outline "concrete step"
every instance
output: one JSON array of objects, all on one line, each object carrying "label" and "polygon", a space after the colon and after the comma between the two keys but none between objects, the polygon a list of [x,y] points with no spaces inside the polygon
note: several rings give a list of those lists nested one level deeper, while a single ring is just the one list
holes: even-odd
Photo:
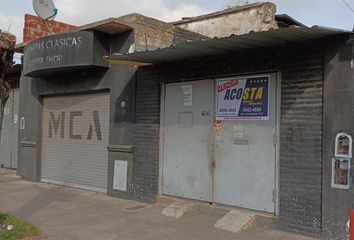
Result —
[{"label": "concrete step", "polygon": [[177,219],[186,216],[189,214],[203,214],[211,216],[216,219],[214,226],[215,228],[225,230],[230,232],[237,233],[247,229],[253,226],[259,225],[264,226],[270,226],[275,218],[273,215],[244,209],[226,206],[225,207],[219,206],[214,206],[207,203],[197,201],[181,199],[174,199],[169,197],[167,198],[160,198],[160,204],[165,205],[161,213],[161,214],[168,217],[172,217]]},{"label": "concrete step", "polygon": [[17,171],[12,169],[0,168],[0,183],[7,182],[11,182],[21,180],[21,177],[17,175]]}]

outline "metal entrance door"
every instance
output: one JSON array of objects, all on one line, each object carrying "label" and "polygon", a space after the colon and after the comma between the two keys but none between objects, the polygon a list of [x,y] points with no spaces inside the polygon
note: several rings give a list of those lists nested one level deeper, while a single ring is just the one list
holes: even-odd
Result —
[{"label": "metal entrance door", "polygon": [[[243,78],[234,89],[244,88],[243,96],[238,103],[242,104],[236,108],[242,112],[237,116],[234,115],[235,120],[220,120],[218,128],[214,133],[215,155],[214,184],[213,201],[220,203],[242,207],[261,211],[275,213],[275,188],[276,146],[276,80],[274,76],[247,77]],[[222,89],[223,83],[227,84],[234,79],[241,79],[242,77],[223,80],[217,82],[216,88]],[[221,104],[216,103],[216,115],[221,112],[221,116],[223,109],[219,109]],[[220,93],[222,102],[227,94]],[[266,113],[259,113],[264,110]],[[246,87],[241,85],[246,83]]]},{"label": "metal entrance door", "polygon": [[163,194],[171,195],[193,199],[210,201],[210,175],[211,175],[209,166],[211,157],[211,124],[213,116],[212,106],[213,100],[213,84],[211,80],[201,81],[178,83],[172,83],[166,84],[165,93],[164,130],[164,154],[162,184],[162,190]]},{"label": "metal entrance door", "polygon": [[18,138],[18,124],[19,102],[19,89],[11,89],[10,96],[5,106],[3,122],[3,126],[1,134],[0,153],[0,167],[10,168],[15,169],[17,168],[17,160]]},{"label": "metal entrance door", "polygon": [[[164,107],[164,139],[162,169],[162,193],[164,194],[225,204],[274,213],[275,208],[276,148],[276,79],[274,74],[264,76],[252,76],[223,79],[166,84]],[[230,100],[229,105],[220,109],[218,102],[219,96],[222,91],[226,91],[222,100]],[[219,112],[226,115],[220,119]],[[221,81],[225,81],[221,86],[217,85]]]}]

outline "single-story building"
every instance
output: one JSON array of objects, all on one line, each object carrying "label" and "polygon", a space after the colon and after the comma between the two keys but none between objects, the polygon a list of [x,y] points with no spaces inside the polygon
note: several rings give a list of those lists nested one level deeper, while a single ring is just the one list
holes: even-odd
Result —
[{"label": "single-story building", "polygon": [[275,217],[274,224],[279,227],[315,235],[322,235],[323,239],[347,239],[346,226],[352,202],[350,170],[352,157],[353,109],[351,102],[353,97],[353,32],[316,26],[307,27],[286,15],[275,15],[275,5],[268,3],[258,3],[172,23],[166,23],[136,14],[107,20],[77,28],[70,32],[43,37],[28,43],[24,50],[24,59],[20,90],[19,174],[25,179],[87,189],[106,193],[110,195],[153,203],[162,195],[172,196],[250,209],[267,213]]}]

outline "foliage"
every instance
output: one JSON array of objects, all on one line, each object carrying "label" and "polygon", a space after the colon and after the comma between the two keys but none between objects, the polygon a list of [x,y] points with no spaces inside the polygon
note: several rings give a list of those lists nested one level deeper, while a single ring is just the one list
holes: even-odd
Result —
[{"label": "foliage", "polygon": [[23,239],[27,237],[32,237],[39,236],[41,233],[39,229],[34,226],[33,225],[21,220],[19,220],[12,216],[7,214],[0,213],[0,222],[4,227],[4,228],[8,225],[13,225],[13,229],[10,231],[3,230],[5,231],[0,232],[0,240],[18,240]]},{"label": "foliage", "polygon": [[10,70],[13,64],[13,58],[15,45],[16,41],[16,37],[12,34],[8,32],[1,32],[0,30],[0,101],[3,105],[7,101],[10,89],[8,88],[10,87],[8,83],[4,79],[6,72]]},{"label": "foliage", "polygon": [[16,40],[16,37],[12,34],[8,32],[1,32],[0,30],[0,70],[1,74],[0,77],[3,77],[4,71],[8,70],[12,67],[13,63],[13,57]]},{"label": "foliage", "polygon": [[16,41],[16,37],[12,34],[8,32],[1,32],[1,29],[0,31],[0,144],[1,142],[1,136],[3,119],[4,115],[4,111],[5,105],[9,97],[11,89],[10,84],[6,81],[5,76],[6,72],[10,70],[13,64],[13,58],[15,45]]}]

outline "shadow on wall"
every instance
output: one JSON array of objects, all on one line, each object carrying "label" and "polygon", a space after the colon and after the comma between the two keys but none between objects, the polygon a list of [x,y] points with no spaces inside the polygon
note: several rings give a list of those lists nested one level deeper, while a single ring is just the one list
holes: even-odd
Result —
[{"label": "shadow on wall", "polygon": [[106,74],[108,69],[93,69],[89,69],[73,72],[68,72],[64,74],[49,75],[46,77],[36,79],[35,84],[32,84],[31,89],[31,93],[35,96],[54,94],[65,94],[76,93],[79,91],[86,92],[102,88],[102,81]]}]

